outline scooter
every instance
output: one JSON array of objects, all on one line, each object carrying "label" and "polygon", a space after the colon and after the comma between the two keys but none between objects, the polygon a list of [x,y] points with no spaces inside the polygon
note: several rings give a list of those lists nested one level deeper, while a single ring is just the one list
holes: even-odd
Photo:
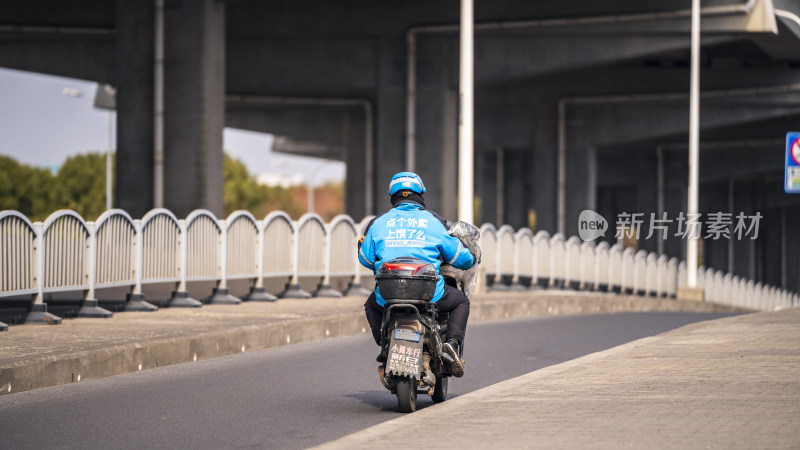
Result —
[{"label": "scooter", "polygon": [[[437,304],[429,302],[433,297],[438,276],[434,265],[417,258],[403,257],[384,262],[376,275],[376,282],[386,302],[381,328],[381,347],[388,360],[378,368],[383,386],[397,396],[398,406],[401,412],[413,412],[417,408],[417,394],[428,394],[435,403],[443,402],[447,399],[448,379],[451,375],[448,369],[453,361],[451,356],[442,351],[442,345],[446,337],[448,314],[438,312]],[[445,278],[446,282],[456,285],[456,280]],[[459,352],[464,351],[462,342]]]}]

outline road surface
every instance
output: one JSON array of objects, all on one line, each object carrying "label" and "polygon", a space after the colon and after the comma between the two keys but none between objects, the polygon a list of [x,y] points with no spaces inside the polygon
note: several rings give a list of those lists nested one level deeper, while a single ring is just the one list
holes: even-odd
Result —
[{"label": "road surface", "polygon": [[[34,390],[0,397],[0,448],[18,449],[69,448],[304,448],[323,443],[398,416],[395,397],[383,388],[377,376],[377,348],[367,334],[281,347],[144,371],[137,373]],[[721,314],[627,313],[611,315],[573,316],[507,320],[475,323],[469,325],[464,357],[467,361],[465,378],[450,380],[449,399],[535,370],[698,321],[716,318]],[[433,405],[428,396],[419,395],[419,409]]]}]

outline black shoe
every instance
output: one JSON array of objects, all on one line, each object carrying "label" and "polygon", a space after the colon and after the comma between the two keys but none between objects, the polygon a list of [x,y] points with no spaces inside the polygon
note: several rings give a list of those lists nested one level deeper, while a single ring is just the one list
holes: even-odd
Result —
[{"label": "black shoe", "polygon": [[464,368],[463,363],[458,352],[459,348],[457,339],[448,339],[442,346],[442,350],[445,355],[449,356],[449,358],[445,357],[443,358],[445,361],[451,374],[456,377],[462,377],[464,374]]},{"label": "black shoe", "polygon": [[387,359],[387,355],[382,352],[376,357],[376,362],[381,363],[386,363]]}]

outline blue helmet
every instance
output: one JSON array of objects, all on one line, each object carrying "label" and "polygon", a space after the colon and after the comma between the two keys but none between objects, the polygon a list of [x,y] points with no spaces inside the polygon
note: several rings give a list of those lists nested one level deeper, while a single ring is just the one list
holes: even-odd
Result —
[{"label": "blue helmet", "polygon": [[424,194],[426,190],[420,177],[416,173],[410,172],[399,172],[392,177],[389,186],[389,196],[393,195],[399,191],[404,190],[410,190],[419,194]]}]

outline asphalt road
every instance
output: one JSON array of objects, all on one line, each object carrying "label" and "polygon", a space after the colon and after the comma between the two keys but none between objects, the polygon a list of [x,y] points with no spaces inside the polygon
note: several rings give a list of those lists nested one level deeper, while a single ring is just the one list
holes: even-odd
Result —
[{"label": "asphalt road", "polygon": [[[395,397],[383,388],[377,376],[377,348],[366,334],[217,358],[103,379],[47,388],[0,397],[0,449],[79,448],[83,449],[144,448],[304,448],[326,442],[398,416]],[[464,357],[467,361],[465,378],[450,380],[449,399],[522,374],[695,322],[724,316],[719,314],[632,313],[611,315],[556,317],[474,323],[469,326]],[[433,405],[428,396],[419,395],[419,409]]]}]

